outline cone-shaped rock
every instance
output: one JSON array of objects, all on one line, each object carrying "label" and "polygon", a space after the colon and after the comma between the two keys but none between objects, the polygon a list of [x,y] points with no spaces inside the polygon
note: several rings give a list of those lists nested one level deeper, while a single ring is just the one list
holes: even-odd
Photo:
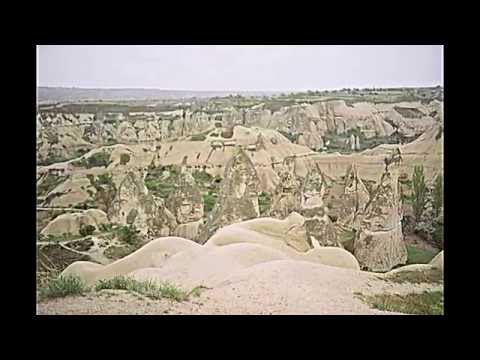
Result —
[{"label": "cone-shaped rock", "polygon": [[229,161],[226,166],[224,177],[221,187],[218,200],[201,231],[197,242],[204,243],[220,228],[233,223],[255,218],[259,216],[258,194],[259,184],[259,177],[251,160],[242,148],[238,148],[235,154]]},{"label": "cone-shaped rock", "polygon": [[407,251],[402,232],[401,221],[402,217],[401,204],[398,188],[398,178],[387,171],[382,176],[379,184],[373,195],[372,199],[366,208],[360,224],[360,230],[354,242],[354,254],[363,269],[371,271],[388,271],[397,265],[406,263],[407,259]]}]

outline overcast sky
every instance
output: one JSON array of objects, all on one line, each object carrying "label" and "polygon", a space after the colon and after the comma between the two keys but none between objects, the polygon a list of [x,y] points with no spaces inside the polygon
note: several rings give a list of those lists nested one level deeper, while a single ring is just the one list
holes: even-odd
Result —
[{"label": "overcast sky", "polygon": [[443,85],[443,46],[388,46],[384,45],[372,46],[267,46],[256,45],[250,46],[198,45],[192,46],[82,46],[38,45],[37,50],[37,86],[53,86],[95,88],[151,88],[175,90],[254,90],[293,91],[364,87],[431,86]]}]

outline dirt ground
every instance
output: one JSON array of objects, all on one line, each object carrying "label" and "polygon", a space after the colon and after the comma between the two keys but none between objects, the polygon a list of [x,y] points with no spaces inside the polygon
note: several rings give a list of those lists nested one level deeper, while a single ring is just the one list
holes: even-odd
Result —
[{"label": "dirt ground", "polygon": [[[263,272],[257,269],[255,278],[241,276],[212,289],[203,290],[199,296],[184,302],[176,302],[168,300],[152,300],[138,294],[117,290],[103,290],[97,293],[92,292],[85,295],[49,300],[37,304],[37,315],[392,315],[397,313],[386,312],[373,309],[359,299],[356,294],[370,295],[383,293],[403,295],[408,293],[428,291],[443,290],[443,284],[427,284],[395,283],[364,276],[352,276],[346,277],[337,272],[326,272],[323,280],[312,274],[299,281],[294,275],[285,277],[285,273],[275,272],[282,276],[276,279],[266,267]],[[312,283],[312,278],[316,277],[316,283]]]}]

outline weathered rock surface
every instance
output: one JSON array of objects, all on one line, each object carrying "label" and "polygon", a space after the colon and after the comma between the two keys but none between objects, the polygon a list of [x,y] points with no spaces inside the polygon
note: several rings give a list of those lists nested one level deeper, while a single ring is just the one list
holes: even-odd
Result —
[{"label": "weathered rock surface", "polygon": [[227,164],[217,203],[216,203],[205,224],[199,236],[199,242],[203,243],[220,228],[226,225],[258,217],[259,216],[258,193],[260,181],[254,165],[244,150],[238,148],[235,154]]},{"label": "weathered rock surface", "polygon": [[443,273],[444,261],[444,252],[443,250],[435,256],[430,262],[429,264],[436,268],[440,269]]},{"label": "weathered rock surface", "polygon": [[142,235],[146,235],[154,237],[159,236],[167,236],[171,234],[176,227],[177,223],[174,216],[166,207],[162,199],[155,197],[149,193],[143,181],[143,174],[130,171],[125,176],[119,185],[111,213],[111,217],[112,221],[122,224],[132,224],[139,230]]},{"label": "weathered rock surface", "polygon": [[325,193],[325,186],[321,171],[318,168],[313,171],[308,172],[301,190],[302,197],[300,214],[305,218],[305,222],[306,232],[308,237],[314,246],[341,246],[337,238],[336,232],[331,220],[328,216],[328,208],[324,203],[323,197]]},{"label": "weathered rock surface", "polygon": [[191,175],[183,169],[180,174],[178,180],[178,186],[174,191],[170,193],[166,201],[166,206],[175,217],[178,224],[184,224],[197,221],[203,218],[204,209],[204,204],[202,195],[192,175]]},{"label": "weathered rock surface", "polygon": [[395,266],[401,264],[405,264],[407,260],[407,249],[403,238],[401,222],[402,217],[401,202],[398,189],[398,178],[387,171],[382,176],[379,184],[370,202],[367,206],[361,220],[360,229],[354,243],[354,254],[363,269],[382,272],[390,270]]},{"label": "weathered rock surface", "polygon": [[330,215],[334,217],[341,224],[354,227],[358,227],[358,215],[363,212],[370,197],[369,193],[365,185],[359,176],[357,168],[354,163],[348,168],[343,181],[339,180],[330,182],[330,186],[327,186],[325,190],[326,194],[326,201],[330,210]]},{"label": "weathered rock surface", "polygon": [[279,181],[273,194],[269,216],[282,219],[288,216],[292,211],[299,211],[301,204],[301,192],[302,180],[296,175],[295,168],[295,159],[292,157],[288,157],[284,159],[282,167],[278,169],[278,173]]},{"label": "weathered rock surface", "polygon": [[95,209],[90,209],[85,211],[77,213],[68,213],[60,215],[51,221],[41,232],[42,235],[46,236],[50,235],[57,236],[64,234],[78,235],[82,225],[93,225],[98,231],[101,224],[105,224],[108,223],[107,215],[103,211]]}]

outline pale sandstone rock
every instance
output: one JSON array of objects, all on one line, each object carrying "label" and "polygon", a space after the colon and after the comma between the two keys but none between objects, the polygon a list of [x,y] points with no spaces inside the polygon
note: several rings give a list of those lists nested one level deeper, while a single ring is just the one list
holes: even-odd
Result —
[{"label": "pale sandstone rock", "polygon": [[239,148],[227,164],[217,203],[215,205],[199,235],[199,243],[205,243],[211,235],[220,228],[226,225],[258,217],[259,215],[258,197],[259,183],[260,181],[254,165],[243,149]]},{"label": "pale sandstone rock", "polygon": [[93,225],[98,231],[101,224],[105,224],[108,223],[107,215],[103,211],[95,209],[89,209],[89,210],[77,213],[67,213],[60,215],[51,221],[41,232],[42,235],[46,236],[50,235],[59,236],[65,233],[69,233],[77,236],[82,225]]},{"label": "pale sandstone rock", "polygon": [[405,264],[407,260],[407,250],[403,237],[401,223],[402,215],[398,185],[398,178],[387,171],[382,176],[379,184],[371,201],[368,205],[362,218],[359,231],[354,243],[354,255],[358,260],[362,268],[372,271],[387,271],[400,264]]}]

